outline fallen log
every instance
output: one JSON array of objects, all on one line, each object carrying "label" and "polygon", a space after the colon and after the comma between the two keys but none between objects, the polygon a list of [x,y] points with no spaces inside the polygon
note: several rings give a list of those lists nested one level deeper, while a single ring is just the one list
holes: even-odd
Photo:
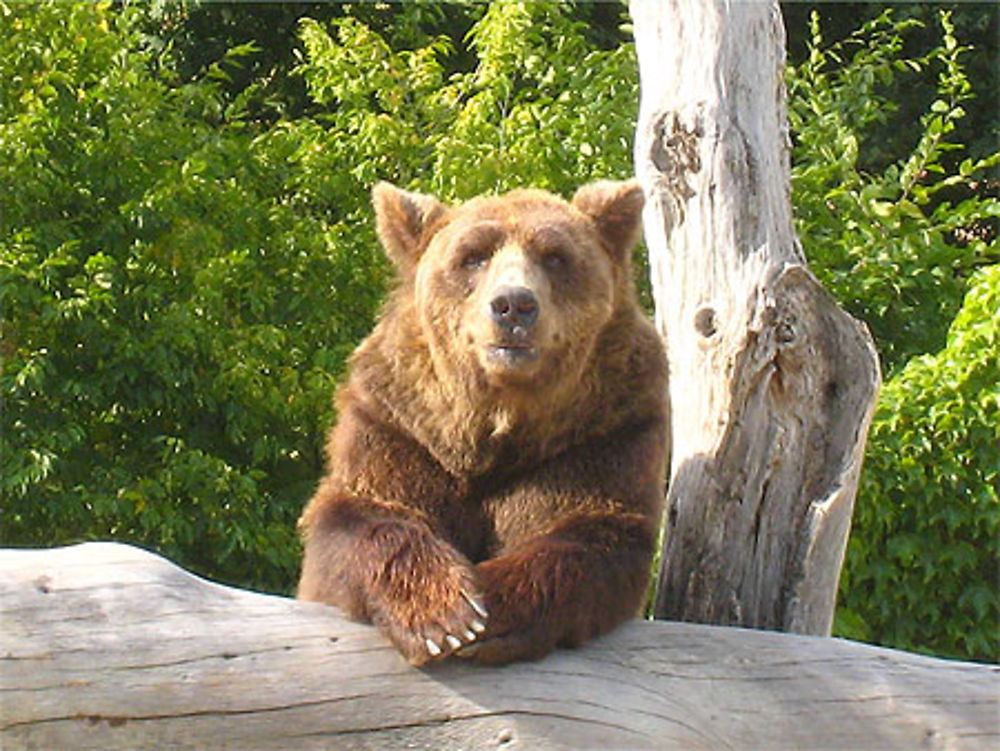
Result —
[{"label": "fallen log", "polygon": [[1000,745],[1000,667],[933,659],[836,639],[678,623],[636,621],[578,651],[561,651],[540,662],[488,669],[455,660],[421,670],[410,667],[372,627],[347,621],[330,607],[234,589],[205,581],[148,552],[120,544],[91,543],[55,550],[0,550],[0,692],[0,746],[4,749],[397,749],[578,749],[985,748]]}]

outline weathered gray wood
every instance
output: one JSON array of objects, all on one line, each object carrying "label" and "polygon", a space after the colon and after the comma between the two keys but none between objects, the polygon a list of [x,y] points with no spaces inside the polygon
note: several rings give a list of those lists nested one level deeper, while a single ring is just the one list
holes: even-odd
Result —
[{"label": "weathered gray wood", "polygon": [[649,195],[644,218],[658,322],[667,342],[671,373],[673,451],[665,537],[655,612],[656,617],[829,635],[865,440],[880,381],[875,350],[865,327],[840,310],[807,269],[792,224],[789,196],[788,143],[783,84],[784,36],[778,3],[716,0],[634,0],[631,4],[641,76],[641,103],[636,149],[637,172]]},{"label": "weathered gray wood", "polygon": [[943,661],[838,640],[674,623],[636,622],[576,652],[563,651],[537,663],[490,669],[455,661],[420,670],[409,667],[373,628],[345,621],[330,607],[236,590],[206,582],[149,553],[123,545],[95,543],[47,551],[0,551],[0,747],[7,751],[22,749],[384,749],[764,749],[989,748],[1000,741],[998,668]]}]

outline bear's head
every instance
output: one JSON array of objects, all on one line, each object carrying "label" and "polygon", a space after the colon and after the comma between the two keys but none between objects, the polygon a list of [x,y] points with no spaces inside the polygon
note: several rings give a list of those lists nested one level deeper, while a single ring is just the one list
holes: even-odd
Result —
[{"label": "bear's head", "polygon": [[634,307],[630,268],[630,250],[639,233],[643,195],[638,183],[602,181],[582,187],[569,202],[540,190],[518,190],[499,197],[481,197],[451,208],[433,197],[404,191],[382,182],[372,192],[380,241],[399,270],[402,292],[412,299],[410,310],[430,351],[436,371],[460,371],[491,391],[545,393],[545,386],[570,378],[585,368],[598,337],[623,305]]}]

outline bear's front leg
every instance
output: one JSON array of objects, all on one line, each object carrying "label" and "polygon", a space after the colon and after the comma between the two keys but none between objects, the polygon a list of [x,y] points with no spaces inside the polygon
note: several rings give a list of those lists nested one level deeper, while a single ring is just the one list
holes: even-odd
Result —
[{"label": "bear's front leg", "polygon": [[301,599],[325,602],[341,607],[353,618],[372,622],[382,630],[411,664],[419,665],[448,655],[475,642],[486,629],[487,612],[480,599],[476,575],[469,561],[446,541],[436,536],[426,523],[410,510],[366,499],[329,497],[320,500],[308,523],[301,580],[298,595]]},{"label": "bear's front leg", "polygon": [[457,654],[490,664],[542,657],[557,646],[576,646],[637,615],[645,599],[656,537],[654,526],[649,516],[616,512],[582,514],[566,519],[549,533],[476,566],[490,620],[485,637]]},{"label": "bear's front leg", "polygon": [[539,658],[558,646],[576,646],[590,638],[606,632],[638,614],[647,594],[664,493],[664,477],[667,437],[664,419],[650,419],[644,423],[627,425],[611,434],[595,437],[514,478],[486,501],[485,511],[494,521],[499,549],[493,557],[477,564],[476,571],[490,619],[484,639],[459,655],[490,663]]}]

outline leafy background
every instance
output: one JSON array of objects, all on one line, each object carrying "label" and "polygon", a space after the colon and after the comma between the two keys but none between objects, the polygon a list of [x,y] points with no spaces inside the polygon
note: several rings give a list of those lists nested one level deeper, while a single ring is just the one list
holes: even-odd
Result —
[{"label": "leafy background", "polygon": [[[382,178],[452,200],[531,183],[565,194],[589,179],[630,175],[638,74],[623,7],[614,3],[204,4],[23,3],[0,0],[0,224],[2,544],[43,546],[110,538],[142,544],[214,579],[273,592],[291,592],[299,563],[294,521],[322,470],[322,443],[332,415],[331,393],[354,346],[369,329],[388,282],[388,268],[375,244],[367,198],[371,183]],[[997,573],[1000,562],[1000,407],[997,75],[997,14],[987,5],[961,4],[950,14],[928,5],[822,4],[815,9],[794,3],[784,6],[789,37],[789,111],[793,132],[793,199],[799,233],[813,269],[850,312],[869,323],[887,376],[870,438],[843,579],[836,631],[850,637],[941,655],[996,661],[1000,655]]]}]

